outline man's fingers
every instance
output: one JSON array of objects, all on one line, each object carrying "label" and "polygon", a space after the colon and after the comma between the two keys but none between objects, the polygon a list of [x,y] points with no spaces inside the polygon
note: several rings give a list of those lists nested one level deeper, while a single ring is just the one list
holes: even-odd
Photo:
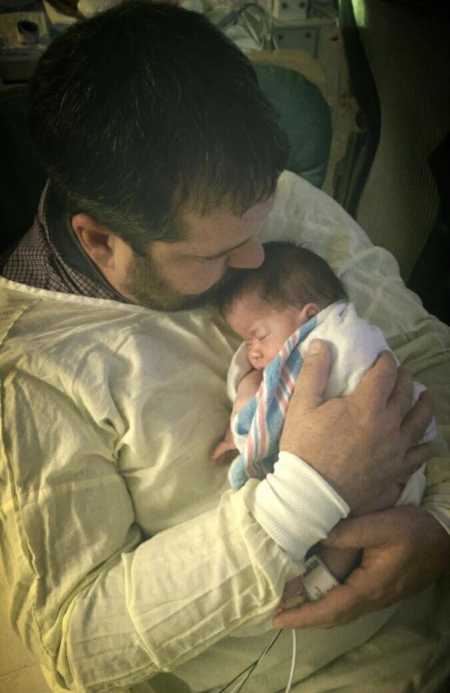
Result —
[{"label": "man's fingers", "polygon": [[405,484],[410,476],[424,464],[426,464],[436,454],[434,445],[431,443],[426,443],[410,448],[407,452],[404,459],[404,475],[402,480]]},{"label": "man's fingers", "polygon": [[412,377],[410,373],[405,368],[399,367],[397,371],[397,378],[389,400],[389,406],[393,415],[398,415],[401,421],[410,410],[413,401],[414,387]]},{"label": "man's fingers", "polygon": [[422,439],[427,428],[433,416],[433,411],[431,395],[428,391],[423,391],[416,402],[409,410],[402,422],[401,430],[405,446],[405,450],[417,444]]},{"label": "man's fingers", "polygon": [[314,339],[310,344],[307,351],[304,355],[304,362],[295,386],[294,392],[291,401],[290,407],[295,406],[295,401],[301,398],[302,408],[306,410],[318,407],[323,401],[323,397],[327,386],[331,362],[331,357],[330,350],[326,343],[322,340]]},{"label": "man's fingers", "polygon": [[341,521],[322,542],[323,544],[337,548],[347,549],[374,548],[382,546],[388,541],[392,541],[397,523],[396,516],[397,508],[379,513],[372,513]]},{"label": "man's fingers", "polygon": [[[368,369],[362,378],[357,388],[360,397],[367,393],[367,401],[370,402],[370,407],[375,411],[380,409],[384,409],[394,390],[397,381],[398,369],[397,365],[392,353],[384,350],[377,359],[372,367]],[[411,397],[409,402],[411,404]]]},{"label": "man's fingers", "polygon": [[273,622],[274,628],[296,628],[319,627],[325,628],[334,626],[339,623],[345,623],[357,617],[361,610],[361,599],[353,589],[344,584],[334,588],[318,601],[304,604],[299,608],[286,610],[276,615]]}]

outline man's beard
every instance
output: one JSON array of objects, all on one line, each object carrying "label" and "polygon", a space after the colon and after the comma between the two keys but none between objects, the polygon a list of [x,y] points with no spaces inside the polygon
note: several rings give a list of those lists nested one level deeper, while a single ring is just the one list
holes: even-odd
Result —
[{"label": "man's beard", "polygon": [[227,270],[221,279],[214,285],[204,292],[197,294],[182,294],[171,287],[168,282],[164,279],[150,257],[135,254],[133,264],[129,271],[126,286],[126,294],[132,298],[137,304],[154,310],[171,311],[190,309],[214,304],[223,288],[231,282],[236,272],[232,269]]}]

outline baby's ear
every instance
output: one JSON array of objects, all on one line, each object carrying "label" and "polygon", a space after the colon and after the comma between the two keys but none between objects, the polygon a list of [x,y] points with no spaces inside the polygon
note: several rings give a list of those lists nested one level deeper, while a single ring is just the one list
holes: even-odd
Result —
[{"label": "baby's ear", "polygon": [[302,320],[305,322],[309,320],[319,312],[320,310],[317,304],[313,303],[307,303],[302,307],[301,312]]}]

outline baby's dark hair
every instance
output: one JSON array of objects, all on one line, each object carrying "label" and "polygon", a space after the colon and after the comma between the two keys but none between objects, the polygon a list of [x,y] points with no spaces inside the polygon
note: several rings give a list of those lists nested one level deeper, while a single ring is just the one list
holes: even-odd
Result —
[{"label": "baby's dark hair", "polygon": [[263,264],[256,269],[236,271],[232,282],[224,288],[219,297],[219,308],[225,316],[236,299],[246,293],[256,290],[262,299],[277,307],[295,306],[300,307],[311,302],[316,303],[321,310],[337,300],[347,300],[347,294],[340,280],[325,260],[314,252],[290,242],[271,242],[264,244],[265,256]]}]

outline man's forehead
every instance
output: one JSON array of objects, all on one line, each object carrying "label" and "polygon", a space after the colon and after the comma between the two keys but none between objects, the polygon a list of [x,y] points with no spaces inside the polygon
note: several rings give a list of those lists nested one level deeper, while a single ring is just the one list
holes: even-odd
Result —
[{"label": "man's forehead", "polygon": [[240,215],[226,208],[219,208],[202,215],[192,210],[185,211],[181,217],[183,229],[183,239],[180,244],[197,248],[203,252],[209,248],[213,252],[222,252],[239,244],[252,236],[255,231],[265,220],[273,205],[273,196],[267,200],[257,203]]}]

